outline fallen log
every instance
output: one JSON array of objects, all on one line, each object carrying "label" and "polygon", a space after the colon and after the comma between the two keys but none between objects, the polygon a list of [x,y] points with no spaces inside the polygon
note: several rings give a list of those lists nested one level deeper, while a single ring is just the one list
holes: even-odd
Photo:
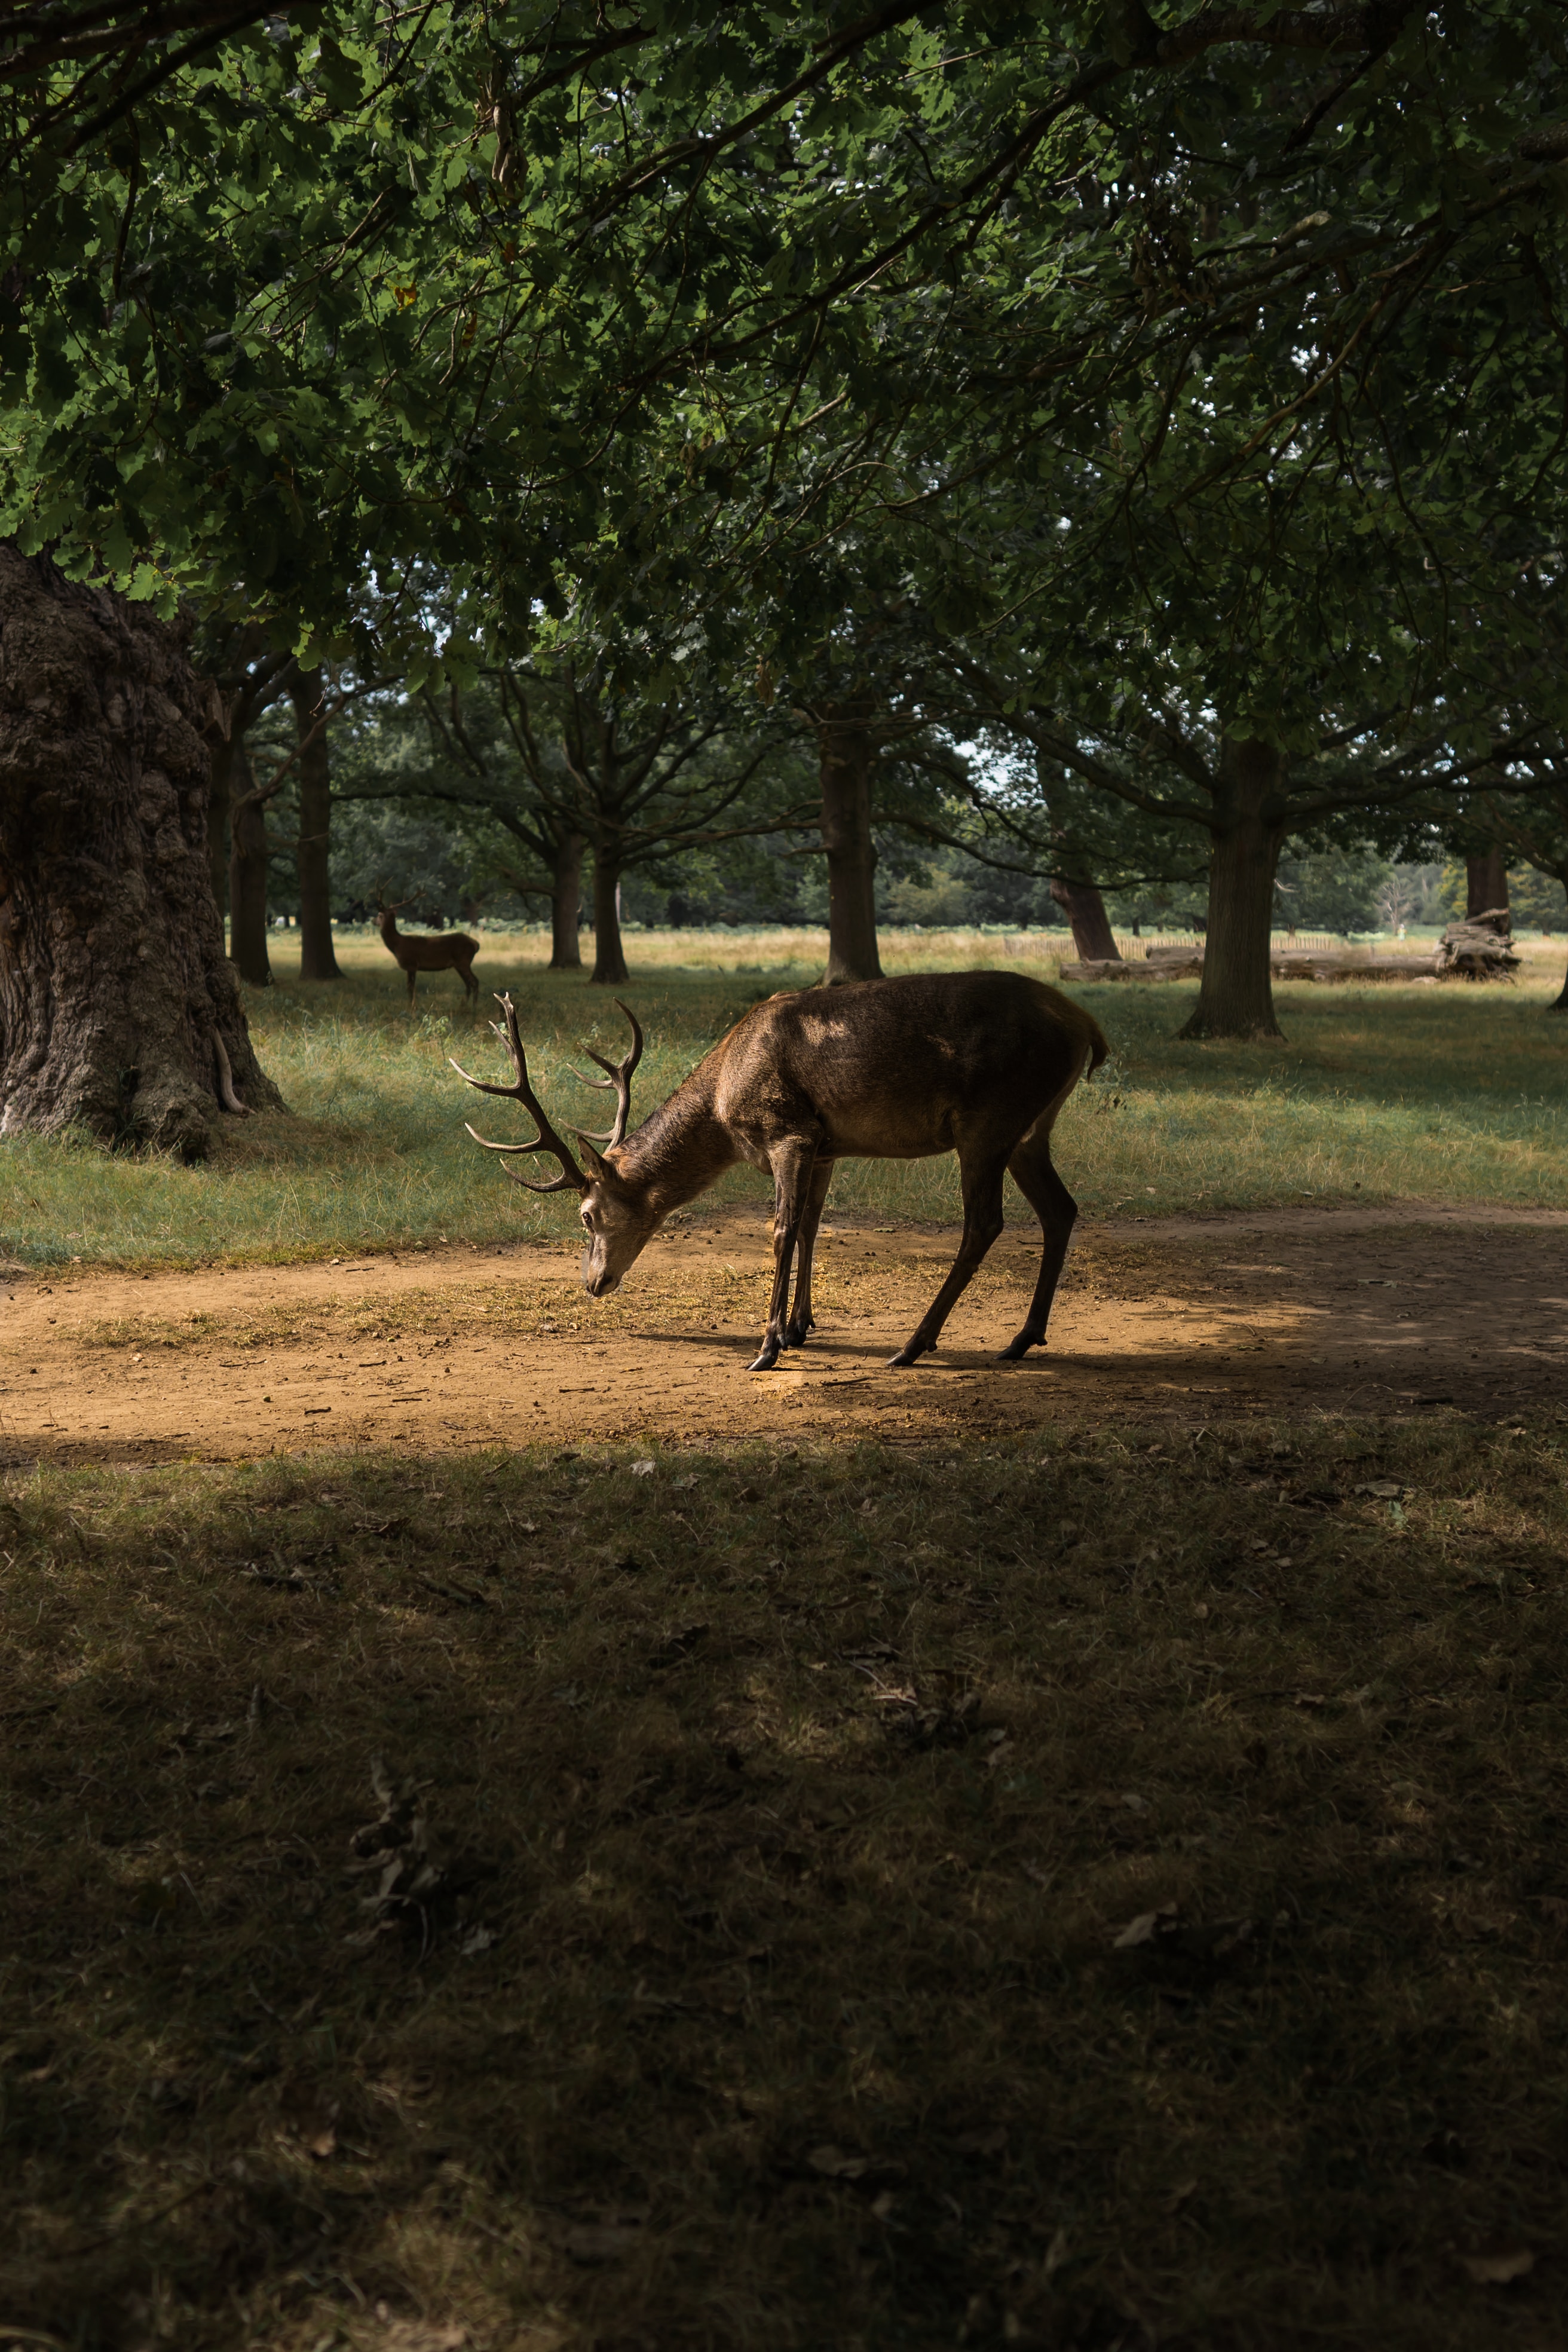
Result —
[{"label": "fallen log", "polygon": [[1448,927],[1438,945],[1436,968],[1441,975],[1473,980],[1511,980],[1521,960],[1511,942],[1511,918],[1508,908],[1492,908]]},{"label": "fallen log", "polygon": [[[1272,978],[1327,983],[1363,982],[1427,982],[1442,975],[1445,969],[1435,953],[1380,956],[1356,952],[1281,950],[1270,955],[1270,971]],[[1061,980],[1080,983],[1186,981],[1202,978],[1203,949],[1152,949],[1145,961],[1096,959],[1065,962],[1059,968]]]},{"label": "fallen log", "polygon": [[1058,975],[1064,981],[1080,982],[1165,981],[1201,978],[1202,960],[1200,951],[1167,951],[1142,961],[1098,959],[1062,963]]},{"label": "fallen log", "polygon": [[1422,981],[1435,979],[1439,972],[1435,954],[1358,955],[1352,951],[1294,952],[1287,950],[1271,956],[1270,968],[1274,978],[1329,983],[1362,981]]}]

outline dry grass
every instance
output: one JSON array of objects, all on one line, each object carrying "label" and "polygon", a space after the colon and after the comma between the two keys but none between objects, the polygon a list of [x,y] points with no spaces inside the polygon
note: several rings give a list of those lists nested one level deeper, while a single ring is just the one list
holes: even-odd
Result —
[{"label": "dry grass", "polygon": [[[1542,2347],[1561,2342],[1564,2080],[1563,1423],[1492,1429],[1454,1417],[1418,1426],[1058,1435],[935,1454],[843,1447],[260,1463],[243,1469],[13,1475],[4,1516],[5,2125],[0,2321],[83,2347],[384,2347],[384,2352],[930,2346]],[[353,1863],[379,1755],[438,1876],[420,1902]],[[1512,2285],[1478,2282],[1469,2263],[1529,2255]]]}]

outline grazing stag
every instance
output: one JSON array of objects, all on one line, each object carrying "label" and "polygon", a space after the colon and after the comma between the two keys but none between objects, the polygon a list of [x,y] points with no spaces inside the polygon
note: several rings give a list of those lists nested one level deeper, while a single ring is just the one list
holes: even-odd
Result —
[{"label": "grazing stag", "polygon": [[[1102,1063],[1108,1047],[1097,1023],[1071,1000],[1025,975],[976,971],[894,978],[773,996],[749,1012],[629,1139],[630,1083],[643,1049],[642,1031],[626,1005],[634,1047],[618,1065],[592,1053],[606,1078],[584,1081],[616,1094],[616,1115],[608,1134],[581,1138],[581,1166],[550,1123],[531,1085],[512,1001],[500,995],[506,1022],[491,1024],[510,1051],[516,1084],[489,1085],[453,1067],[480,1090],[519,1100],[533,1116],[539,1133],[528,1144],[480,1143],[500,1153],[551,1153],[563,1171],[548,1183],[513,1177],[537,1192],[577,1191],[586,1235],[583,1284],[594,1298],[612,1293],[660,1224],[739,1160],[768,1171],[775,1183],[774,1276],[768,1323],[752,1370],[773,1367],[782,1349],[804,1345],[810,1328],[813,1244],[836,1163],[842,1158],[917,1158],[958,1151],[963,1208],[963,1239],[948,1279],[892,1365],[909,1366],[935,1346],[951,1310],[1003,1229],[1003,1175],[1009,1171],[1040,1220],[1045,1239],[1040,1272],[1026,1322],[1000,1360],[1015,1360],[1043,1341],[1077,1207],[1051,1162],[1049,1139],[1055,1119],[1081,1076]],[[799,1252],[793,1312],[787,1314],[792,1263]]]},{"label": "grazing stag", "polygon": [[453,970],[460,975],[467,995],[477,1000],[479,985],[473,976],[472,963],[479,950],[479,942],[462,933],[405,935],[397,929],[395,916],[408,901],[389,905],[378,898],[378,927],[384,942],[407,976],[409,1005],[415,1005],[417,972]]}]

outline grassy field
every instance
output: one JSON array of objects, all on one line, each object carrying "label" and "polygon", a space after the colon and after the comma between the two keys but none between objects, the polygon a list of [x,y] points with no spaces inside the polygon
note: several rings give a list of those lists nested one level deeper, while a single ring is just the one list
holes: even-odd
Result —
[{"label": "grassy field", "polygon": [[[288,939],[274,940],[279,985],[249,996],[258,1049],[289,1104],[289,1116],[226,1127],[222,1150],[200,1170],[79,1144],[16,1139],[0,1154],[0,1249],[21,1263],[170,1263],[318,1256],[445,1238],[479,1242],[567,1231],[573,1206],[519,1195],[462,1131],[477,1103],[447,1064],[447,1053],[493,1071],[497,1053],[483,1019],[492,987],[514,988],[537,1078],[561,1123],[599,1124],[600,1101],[564,1075],[582,1036],[606,1047],[626,1034],[613,1003],[577,977],[544,973],[539,939],[487,938],[479,970],[488,991],[476,1015],[450,974],[423,981],[418,1012],[406,1013],[402,977],[374,937],[344,942],[345,982],[305,986],[290,977]],[[1058,1158],[1088,1211],[1163,1212],[1341,1199],[1568,1203],[1568,1022],[1544,1012],[1560,982],[1561,947],[1532,950],[1524,981],[1510,989],[1283,986],[1276,992],[1289,1042],[1263,1047],[1176,1043],[1193,991],[1180,986],[1084,990],[1112,1042],[1112,1061],[1063,1117]],[[779,988],[809,984],[822,969],[817,934],[635,934],[627,943],[635,975],[626,991],[650,1036],[637,1090],[639,1116],[668,1092],[750,1003]],[[957,1202],[952,1161],[849,1165],[837,1178],[832,1207],[847,1215],[949,1221]],[[1055,977],[1042,935],[892,934],[884,942],[889,971],[998,964]],[[481,1132],[517,1133],[509,1108],[479,1106]],[[717,1197],[763,1199],[762,1180],[738,1171]]]},{"label": "grassy field", "polygon": [[263,1462],[245,1468],[14,1475],[0,1507],[5,1910],[0,2338],[16,2345],[301,2352],[880,2352],[913,2347],[1467,2351],[1559,2346],[1568,2184],[1563,1703],[1568,1512],[1562,1417],[1527,1428],[1250,1425],[1244,1433],[1062,1432],[947,1452],[804,1442],[799,1447]]}]

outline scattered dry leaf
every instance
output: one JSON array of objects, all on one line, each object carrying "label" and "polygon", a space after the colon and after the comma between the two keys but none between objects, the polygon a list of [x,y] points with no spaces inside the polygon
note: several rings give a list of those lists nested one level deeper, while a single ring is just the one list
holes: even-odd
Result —
[{"label": "scattered dry leaf", "polygon": [[353,1833],[351,1874],[378,1873],[375,1890],[361,1901],[360,1909],[371,1916],[371,1925],[347,1941],[363,1948],[381,1934],[400,1928],[418,1930],[422,1945],[427,1944],[436,1919],[461,1916],[460,1890],[476,1874],[471,1865],[459,1863],[443,1848],[431,1829],[425,1803],[426,1784],[408,1780],[396,1788],[379,1756],[372,1764],[373,1787],[384,1808],[378,1819]]},{"label": "scattered dry leaf", "polygon": [[1522,2248],[1492,2254],[1461,2256],[1461,2263],[1473,2282],[1484,2284],[1507,2284],[1528,2274],[1534,2267],[1535,2256],[1532,2251]]},{"label": "scattered dry leaf", "polygon": [[806,2151],[805,2162],[812,2170],[826,2178],[858,2184],[880,2184],[902,2179],[907,2169],[901,2163],[842,2149],[832,2144],[826,2144]]},{"label": "scattered dry leaf", "polygon": [[1135,1916],[1112,1938],[1112,1948],[1125,1950],[1152,1945],[1174,1932],[1180,1921],[1180,1906],[1173,1901],[1153,1910]]},{"label": "scattered dry leaf", "polygon": [[461,2322],[433,2323],[420,2318],[392,2317],[384,2303],[376,2305],[376,2315],[383,2325],[383,2332],[374,2339],[375,2352],[459,2352],[471,2342],[468,2327]]}]

